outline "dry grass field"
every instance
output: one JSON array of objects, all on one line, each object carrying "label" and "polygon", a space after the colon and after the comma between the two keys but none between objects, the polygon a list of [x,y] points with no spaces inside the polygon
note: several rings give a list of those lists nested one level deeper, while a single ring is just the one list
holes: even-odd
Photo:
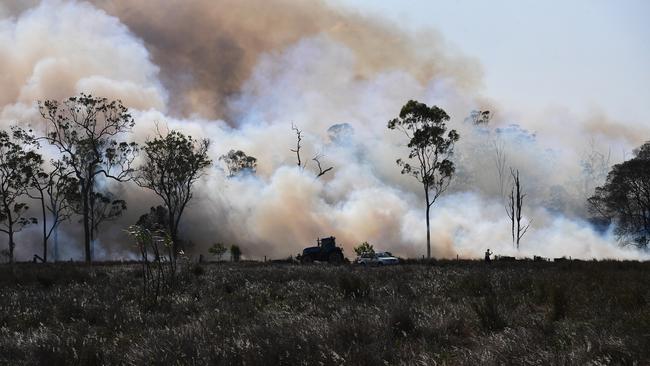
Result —
[{"label": "dry grass field", "polygon": [[137,264],[95,265],[91,267],[74,264],[0,266],[0,364],[17,365],[389,365],[594,364],[650,364],[650,263],[626,262],[590,262],[540,263],[530,261],[487,265],[477,261],[434,261],[379,268],[360,268],[347,265],[341,266],[249,263],[227,264],[186,264],[180,268],[175,282],[154,304],[142,298],[142,268]]}]

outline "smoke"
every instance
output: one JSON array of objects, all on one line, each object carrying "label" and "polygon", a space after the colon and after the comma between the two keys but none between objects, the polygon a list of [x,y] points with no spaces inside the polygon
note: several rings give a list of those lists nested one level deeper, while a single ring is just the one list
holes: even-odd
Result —
[{"label": "smoke", "polygon": [[[440,257],[477,257],[489,247],[498,254],[560,256],[587,258],[643,258],[637,251],[619,248],[610,233],[598,234],[586,224],[581,160],[591,145],[585,136],[593,137],[600,147],[629,152],[648,131],[638,127],[620,128],[604,116],[582,118],[560,110],[519,122],[481,93],[480,66],[454,51],[437,33],[411,35],[379,20],[344,13],[314,1],[192,1],[156,3],[142,1],[100,0],[90,3],[44,1],[38,4],[7,3],[0,11],[0,85],[0,127],[16,123],[43,128],[34,104],[37,99],[62,99],[82,91],[123,100],[133,111],[136,122],[132,137],[140,143],[153,136],[156,125],[213,140],[209,153],[215,164],[199,183],[181,224],[181,233],[193,243],[191,253],[206,253],[211,243],[240,244],[246,258],[286,257],[315,242],[316,237],[334,235],[350,257],[353,246],[365,241],[405,257],[424,254],[426,231],[421,187],[413,178],[402,176],[394,161],[406,155],[405,137],[385,127],[409,98],[441,106],[453,117],[449,125],[462,135],[455,155],[459,172],[449,191],[432,208],[433,254]],[[100,259],[132,256],[132,245],[122,230],[159,202],[154,195],[131,184],[105,183],[112,193],[127,200],[130,208],[119,221],[104,224],[97,250]],[[502,147],[508,166],[519,169],[527,199],[523,212],[532,224],[519,253],[513,249],[495,164],[495,145]],[[240,149],[258,159],[257,174],[227,178],[217,159],[231,149]],[[484,108],[497,112],[487,127],[477,127],[465,119],[471,110]],[[31,229],[22,235],[17,254],[28,257],[37,250],[38,235]],[[291,123],[304,130],[302,157],[308,166],[299,169],[291,150],[296,142]],[[65,226],[65,256],[81,236],[75,220]],[[321,163],[335,169],[319,179],[312,157],[322,153]]]},{"label": "smoke", "polygon": [[342,12],[326,6],[321,0],[279,0],[270,2],[262,0],[241,0],[235,4],[226,0],[169,0],[163,4],[147,1],[113,0],[95,0],[96,4],[116,16],[147,44],[155,63],[162,68],[162,80],[174,97],[170,101],[172,111],[184,115],[196,114],[208,118],[225,118],[229,121],[227,97],[239,94],[241,86],[247,81],[262,55],[282,50],[306,37],[325,35],[346,47],[359,60],[353,72],[356,78],[368,78],[390,69],[406,71],[423,83],[434,77],[450,77],[461,87],[467,89],[474,88],[480,81],[480,67],[473,61],[458,55],[445,45],[441,36],[433,32],[423,33],[416,37],[397,31],[385,21]]}]

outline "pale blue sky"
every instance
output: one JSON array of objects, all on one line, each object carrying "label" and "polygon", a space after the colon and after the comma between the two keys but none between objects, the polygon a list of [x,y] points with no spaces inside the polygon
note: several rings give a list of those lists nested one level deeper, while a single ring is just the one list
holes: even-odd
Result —
[{"label": "pale blue sky", "polygon": [[407,29],[433,28],[441,32],[447,41],[465,54],[479,59],[484,69],[485,94],[497,100],[504,108],[523,113],[539,113],[550,107],[565,107],[574,113],[581,114],[596,109],[604,110],[610,117],[630,123],[650,125],[650,1],[640,0],[607,1],[603,0],[540,1],[506,0],[482,1],[457,0],[451,1],[418,0],[327,0],[333,3],[367,14],[376,14],[401,24]]}]

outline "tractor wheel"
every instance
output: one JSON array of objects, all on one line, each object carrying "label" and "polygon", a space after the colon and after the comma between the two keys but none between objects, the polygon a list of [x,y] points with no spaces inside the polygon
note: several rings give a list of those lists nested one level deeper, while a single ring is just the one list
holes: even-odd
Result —
[{"label": "tractor wheel", "polygon": [[334,252],[329,255],[328,262],[331,264],[341,264],[343,261],[343,257],[341,253],[337,252]]},{"label": "tractor wheel", "polygon": [[301,263],[304,264],[308,264],[313,263],[314,260],[313,259],[311,255],[303,255],[301,258]]}]

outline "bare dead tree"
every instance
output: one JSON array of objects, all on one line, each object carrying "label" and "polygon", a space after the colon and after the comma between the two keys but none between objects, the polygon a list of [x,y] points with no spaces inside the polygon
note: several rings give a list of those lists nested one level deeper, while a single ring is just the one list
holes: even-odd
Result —
[{"label": "bare dead tree", "polygon": [[305,168],[304,167],[301,160],[300,153],[302,137],[302,131],[296,126],[292,123],[292,130],[295,131],[297,138],[296,148],[294,149],[290,149],[290,151],[295,152],[297,157],[297,166],[303,168]]},{"label": "bare dead tree", "polygon": [[510,168],[510,171],[512,179],[512,184],[508,203],[506,207],[506,212],[511,221],[511,231],[513,243],[519,250],[520,242],[530,226],[530,221],[524,225],[522,223],[522,210],[524,199],[527,195],[522,192],[518,169]]},{"label": "bare dead tree", "polygon": [[[299,128],[292,123],[292,130],[295,131],[297,138],[296,149],[289,149],[296,154],[297,160],[297,166],[303,169],[307,166],[307,162],[303,163],[301,159],[300,153],[302,138],[303,137],[302,132]],[[318,169],[317,178],[322,176],[333,169],[333,167],[329,167],[324,170],[320,161],[323,156],[322,154],[316,154],[312,159],[316,164]]]},{"label": "bare dead tree", "polygon": [[500,196],[503,201],[505,198],[505,187],[506,173],[505,169],[507,160],[507,157],[505,153],[505,145],[503,141],[497,137],[493,141],[493,146],[495,153],[495,163],[497,172],[499,188]]},{"label": "bare dead tree", "polygon": [[317,178],[318,178],[322,176],[333,169],[333,167],[330,167],[323,170],[322,167],[320,160],[319,160],[322,156],[322,154],[318,154],[311,159],[316,162],[319,172],[318,171]]}]

